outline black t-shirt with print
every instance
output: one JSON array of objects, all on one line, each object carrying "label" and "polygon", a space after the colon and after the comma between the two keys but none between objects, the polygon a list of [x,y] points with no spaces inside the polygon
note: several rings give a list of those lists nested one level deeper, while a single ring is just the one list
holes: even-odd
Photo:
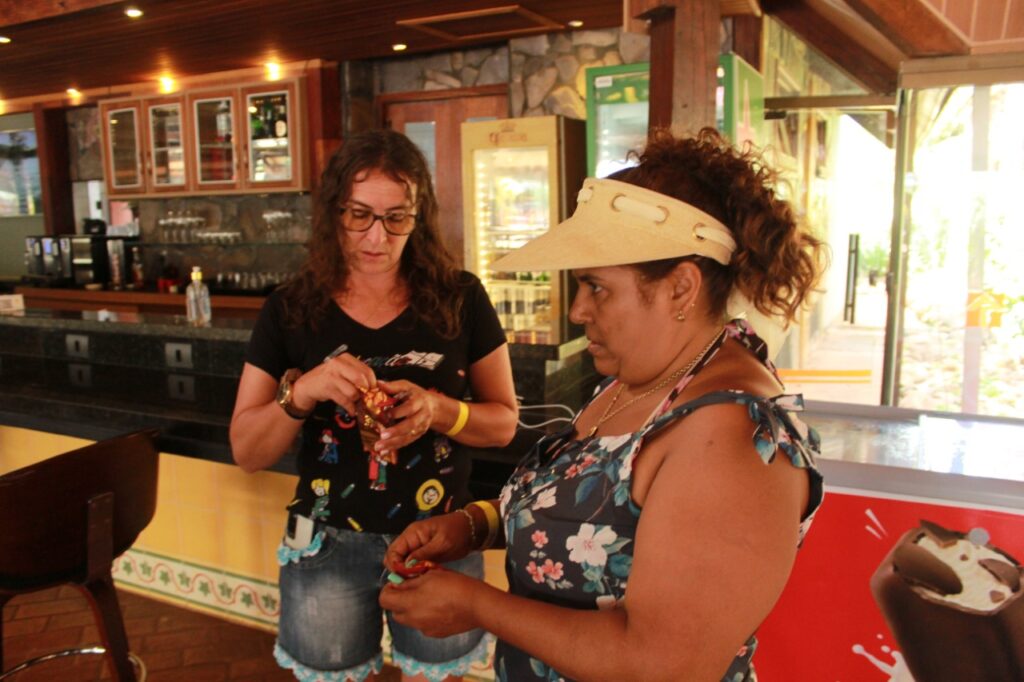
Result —
[{"label": "black t-shirt with print", "polygon": [[[381,463],[364,451],[354,417],[332,402],[321,402],[302,427],[302,447],[298,460],[299,482],[290,510],[331,526],[380,533],[397,533],[414,520],[461,507],[468,502],[469,457],[463,446],[432,430],[398,452],[396,464]],[[380,380],[405,380],[459,399],[468,393],[468,367],[506,342],[498,318],[480,281],[471,273],[463,273],[461,281],[466,290],[461,336],[451,340],[443,339],[408,308],[381,329],[370,329],[353,320],[337,306],[333,306],[315,333],[309,326],[289,327],[284,323],[283,298],[278,291],[269,296],[256,323],[246,353],[246,361],[278,379],[288,368],[297,367],[306,372],[318,365],[340,344],[348,344],[348,352],[369,365]]]}]

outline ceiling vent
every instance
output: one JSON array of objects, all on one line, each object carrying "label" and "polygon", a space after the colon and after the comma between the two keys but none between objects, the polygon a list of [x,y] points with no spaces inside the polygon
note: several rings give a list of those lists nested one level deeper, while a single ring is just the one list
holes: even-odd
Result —
[{"label": "ceiling vent", "polygon": [[538,33],[564,29],[563,24],[517,5],[509,5],[500,7],[395,21],[400,26],[415,29],[442,39],[454,42],[503,38],[521,35]]}]

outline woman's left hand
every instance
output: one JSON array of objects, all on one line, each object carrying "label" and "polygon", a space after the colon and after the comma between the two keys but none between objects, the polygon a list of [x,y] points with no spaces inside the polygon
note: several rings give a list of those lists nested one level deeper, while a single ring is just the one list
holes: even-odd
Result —
[{"label": "woman's left hand", "polygon": [[381,607],[391,612],[394,618],[401,624],[415,628],[431,637],[444,637],[468,631],[478,626],[473,613],[474,594],[478,590],[487,586],[481,581],[444,568],[435,568],[418,577],[409,579],[398,585],[388,583],[381,592],[379,599]]},{"label": "woman's left hand", "polygon": [[393,408],[391,415],[397,422],[385,429],[375,447],[377,451],[383,455],[397,450],[420,438],[432,427],[437,411],[438,395],[406,380],[378,381],[377,385],[391,396],[401,396],[399,403]]}]

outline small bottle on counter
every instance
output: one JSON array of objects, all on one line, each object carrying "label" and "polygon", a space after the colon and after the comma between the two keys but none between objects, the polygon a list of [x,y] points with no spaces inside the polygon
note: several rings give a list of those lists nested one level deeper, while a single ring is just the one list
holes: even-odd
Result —
[{"label": "small bottle on counter", "polygon": [[140,291],[144,289],[145,285],[145,278],[144,267],[139,246],[133,246],[131,252],[132,257],[131,264],[131,278],[134,289]]},{"label": "small bottle on counter", "polygon": [[200,266],[193,266],[191,274],[191,281],[186,290],[187,317],[190,324],[197,326],[209,326],[211,319],[211,304],[209,290],[202,280],[202,272]]}]

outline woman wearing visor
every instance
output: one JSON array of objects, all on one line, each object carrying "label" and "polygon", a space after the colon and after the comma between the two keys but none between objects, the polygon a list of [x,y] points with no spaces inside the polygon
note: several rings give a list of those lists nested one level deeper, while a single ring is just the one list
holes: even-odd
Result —
[{"label": "woman wearing visor", "polygon": [[[363,681],[381,670],[382,613],[378,603],[384,554],[389,542],[411,522],[460,508],[468,502],[469,447],[507,444],[514,434],[517,413],[507,344],[495,312],[478,278],[457,269],[440,239],[437,204],[425,158],[407,137],[391,130],[375,130],[351,136],[328,163],[317,197],[308,258],[298,277],[268,297],[249,343],[230,429],[234,460],[247,471],[263,470],[288,454],[298,436],[298,484],[289,508],[287,532],[279,550],[281,609],[275,658],[302,680]],[[449,680],[465,674],[473,662],[487,660],[487,643],[480,630],[467,630],[440,640],[390,621],[393,660],[410,680]],[[381,433],[361,427],[368,406],[382,411],[391,410]],[[470,555],[449,567],[481,578],[482,557]]]},{"label": "woman wearing visor", "polygon": [[388,549],[389,566],[415,560],[449,561],[485,546],[506,546],[509,593],[443,569],[385,588],[380,602],[399,621],[437,637],[480,627],[498,635],[495,671],[500,680],[753,680],[754,634],[783,590],[801,540],[822,497],[822,482],[814,463],[818,438],[794,416],[802,401],[784,394],[765,343],[754,332],[770,317],[791,322],[816,283],[824,256],[819,242],[799,228],[790,208],[773,194],[770,172],[748,153],[738,153],[709,128],[692,140],[657,134],[634,167],[583,185],[573,217],[496,263],[504,271],[570,269],[580,285],[569,318],[584,326],[597,370],[608,377],[566,430],[541,439],[512,475],[499,500],[472,504],[467,510],[412,524]]}]

